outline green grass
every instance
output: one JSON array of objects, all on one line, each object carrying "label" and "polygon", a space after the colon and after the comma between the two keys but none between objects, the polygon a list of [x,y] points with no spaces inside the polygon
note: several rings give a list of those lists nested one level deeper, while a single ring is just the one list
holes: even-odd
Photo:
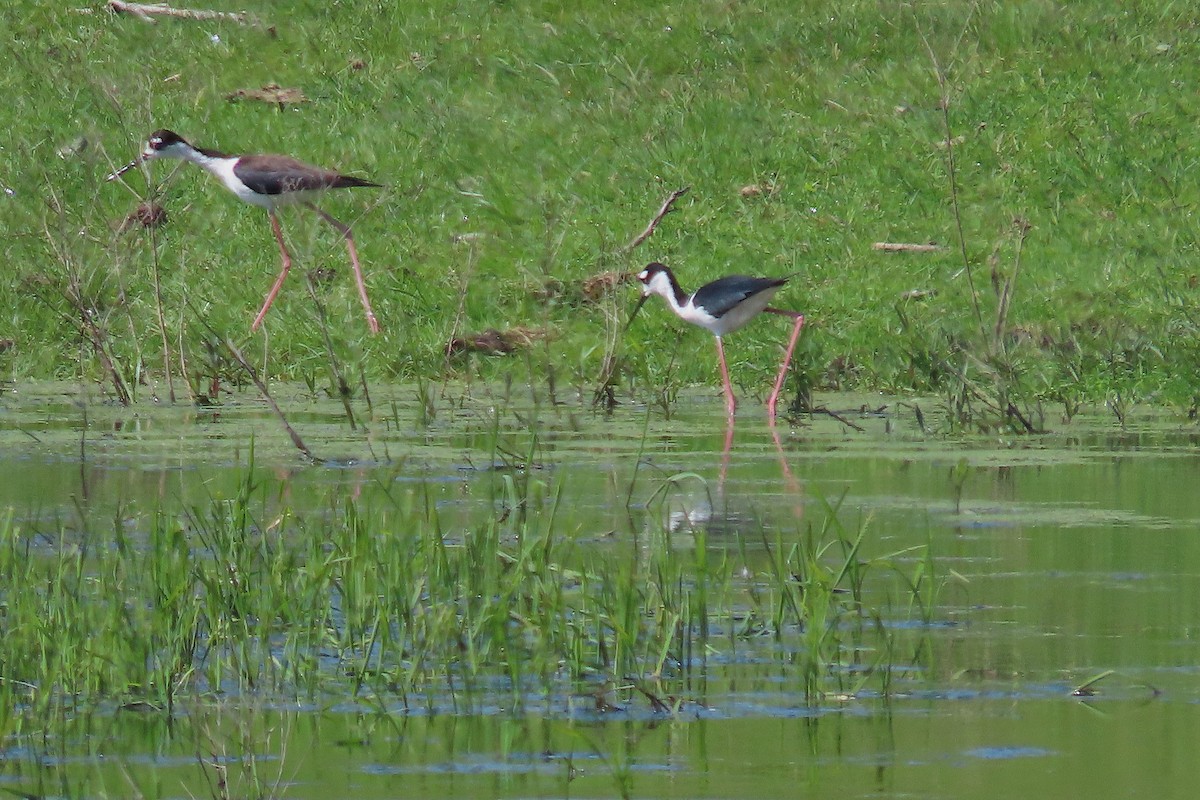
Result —
[{"label": "green grass", "polygon": [[693,542],[652,522],[674,483],[697,476],[674,476],[655,494],[647,529],[608,540],[558,504],[561,488],[536,480],[496,480],[495,515],[468,529],[445,529],[426,486],[383,492],[378,506],[356,500],[349,489],[334,489],[305,514],[283,502],[287,484],[254,481],[251,467],[234,493],[177,514],[119,512],[112,530],[25,532],[9,518],[0,528],[0,581],[21,590],[0,592],[0,736],[52,728],[65,711],[84,713],[131,706],[168,712],[219,697],[244,702],[358,703],[366,710],[474,711],[497,704],[513,711],[560,708],[572,698],[615,692],[630,701],[652,698],[653,710],[676,712],[695,681],[719,680],[724,667],[746,657],[752,662],[801,661],[796,685],[782,690],[816,705],[830,692],[864,691],[887,699],[892,671],[900,666],[894,635],[871,623],[894,613],[876,598],[900,598],[917,582],[904,576],[899,555],[865,555],[863,530],[844,530],[835,506],[826,506],[825,521],[807,530],[780,530],[748,557],[758,542],[710,543],[700,529]]},{"label": "green grass", "polygon": [[[207,380],[206,327],[233,339],[274,378],[325,376],[328,354],[302,271],[335,266],[336,279],[323,285],[336,354],[371,379],[432,379],[450,371],[496,378],[515,369],[512,359],[477,357],[447,362],[443,346],[456,333],[521,325],[547,329],[551,338],[516,369],[593,382],[615,347],[624,353],[620,386],[646,399],[662,393],[663,381],[716,384],[708,334],[686,329],[679,354],[662,345],[684,327],[660,308],[639,320],[621,345],[614,334],[635,292],[626,286],[596,305],[534,296],[547,281],[577,282],[595,273],[663,259],[689,287],[728,272],[798,275],[779,303],[806,312],[811,323],[798,359],[811,385],[944,392],[952,406],[974,357],[992,398],[1014,396],[1019,404],[1159,401],[1192,408],[1198,403],[1193,128],[1188,89],[1197,82],[1200,12],[1185,4],[720,2],[305,4],[241,3],[273,28],[164,19],[155,25],[38,0],[0,11],[7,38],[0,176],[5,275],[0,295],[13,348],[2,356],[13,377],[107,377],[100,350],[130,387],[164,372],[164,337],[176,370],[182,352],[193,386]],[[189,166],[163,188],[170,223],[155,234],[112,231],[139,198],[102,178],[136,152],[147,132],[165,125],[219,150],[284,152],[382,181],[387,188],[342,193],[323,204],[354,227],[384,335],[368,337],[341,242],[311,214],[286,211],[283,221],[297,258],[297,269],[267,319],[268,336],[248,336],[249,323],[278,266],[266,219]],[[735,378],[753,393],[768,387],[784,329],[766,319],[729,340]],[[272,82],[302,89],[313,102],[291,109],[223,100],[224,93]],[[692,189],[649,241],[630,255],[622,250],[673,188]],[[1000,285],[1015,275],[1016,217],[1030,225],[1000,336],[992,336]],[[959,213],[952,206],[940,88],[931,51],[945,76]],[[940,242],[947,248],[936,254],[884,254],[870,248],[876,241]],[[152,277],[160,273],[165,332],[158,329]],[[89,146],[66,159],[55,152],[80,136]],[[900,299],[912,288],[936,293],[921,302]],[[149,191],[135,172],[128,183],[138,193]]]}]

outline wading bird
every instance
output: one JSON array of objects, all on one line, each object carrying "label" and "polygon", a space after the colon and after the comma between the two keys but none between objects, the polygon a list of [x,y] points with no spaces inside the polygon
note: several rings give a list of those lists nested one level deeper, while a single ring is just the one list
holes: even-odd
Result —
[{"label": "wading bird", "polygon": [[631,322],[650,295],[658,295],[664,298],[673,312],[682,319],[705,329],[715,336],[728,413],[731,417],[736,411],[736,400],[733,393],[722,343],[723,336],[739,329],[760,313],[765,312],[789,317],[794,320],[794,327],[772,392],[767,403],[770,421],[775,422],[776,406],[786,375],[787,369],[804,322],[804,316],[796,312],[768,307],[770,300],[788,279],[759,278],[736,275],[720,278],[703,286],[689,296],[681,289],[672,271],[662,263],[649,263],[637,276],[641,286],[642,295],[630,318]]},{"label": "wading bird", "polygon": [[227,155],[211,149],[195,147],[175,132],[163,128],[150,136],[142,153],[130,163],[108,176],[108,180],[114,180],[142,162],[162,158],[180,159],[194,163],[213,175],[242,201],[264,208],[268,213],[282,259],[282,268],[252,326],[252,330],[258,329],[291,268],[291,258],[284,242],[276,211],[279,206],[300,203],[311,209],[340,233],[345,240],[355,274],[358,290],[371,332],[378,333],[379,326],[371,306],[350,227],[342,223],[315,205],[310,199],[329,189],[360,187],[379,187],[379,184],[318,167],[281,155]]}]

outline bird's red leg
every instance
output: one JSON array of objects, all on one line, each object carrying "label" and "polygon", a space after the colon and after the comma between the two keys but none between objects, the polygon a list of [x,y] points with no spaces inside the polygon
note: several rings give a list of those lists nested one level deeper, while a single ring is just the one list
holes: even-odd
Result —
[{"label": "bird's red leg", "polygon": [[368,297],[365,281],[359,262],[355,244],[352,236],[350,227],[342,223],[312,203],[306,203],[307,206],[318,214],[327,222],[341,233],[345,240],[354,271],[358,290],[371,332],[375,334],[379,332],[380,328]]},{"label": "bird's red leg", "polygon": [[721,337],[715,336],[723,382],[723,386],[726,397],[727,413],[731,416],[735,415],[736,407],[736,399],[733,392],[730,380]]},{"label": "bird's red leg", "polygon": [[272,210],[268,210],[273,232],[280,249],[282,264],[282,268],[274,284],[266,296],[263,306],[252,324],[252,331],[256,331],[260,326],[291,268],[291,258],[286,247],[276,213]]},{"label": "bird's red leg", "polygon": [[723,495],[724,487],[730,460],[734,436],[734,416],[730,415],[727,419],[727,425],[724,442],[721,465],[719,474],[718,493]]},{"label": "bird's red leg", "polygon": [[804,316],[796,312],[786,311],[767,307],[765,311],[776,314],[792,317],[794,321],[794,328],[781,365],[774,387],[773,391],[768,400],[768,408],[769,420],[773,424],[776,417],[776,405],[785,381],[787,370],[804,323]]}]

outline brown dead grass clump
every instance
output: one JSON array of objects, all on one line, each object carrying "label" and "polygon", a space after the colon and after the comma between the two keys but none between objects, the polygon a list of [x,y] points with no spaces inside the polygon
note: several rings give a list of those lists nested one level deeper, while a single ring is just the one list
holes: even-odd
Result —
[{"label": "brown dead grass clump", "polygon": [[447,352],[451,355],[458,355],[470,352],[479,352],[491,355],[504,355],[529,346],[547,336],[547,330],[519,326],[503,331],[493,328],[482,332],[454,338],[448,343]]},{"label": "brown dead grass clump", "polygon": [[122,233],[139,226],[148,229],[161,227],[167,223],[168,219],[167,213],[164,207],[152,201],[145,201],[140,204],[117,224],[117,230]]},{"label": "brown dead grass clump", "polygon": [[242,100],[249,100],[274,104],[282,108],[288,105],[298,105],[310,102],[301,89],[293,88],[285,88],[271,82],[258,89],[240,89],[226,94],[225,99],[231,102],[238,102]]},{"label": "brown dead grass clump", "polygon": [[588,277],[578,283],[567,284],[557,279],[548,279],[533,295],[541,303],[550,303],[560,300],[571,302],[594,303],[600,301],[616,287],[633,280],[634,273],[615,271],[605,271]]}]

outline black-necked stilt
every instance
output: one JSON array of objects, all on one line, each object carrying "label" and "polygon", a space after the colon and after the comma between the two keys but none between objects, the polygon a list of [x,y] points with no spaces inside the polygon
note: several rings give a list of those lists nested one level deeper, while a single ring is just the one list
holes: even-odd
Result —
[{"label": "black-necked stilt", "polygon": [[318,167],[281,155],[251,155],[231,156],[210,149],[195,147],[175,132],[163,129],[152,134],[140,156],[107,177],[113,180],[144,161],[160,158],[182,159],[198,165],[219,179],[223,185],[243,201],[267,209],[284,264],[251,328],[257,331],[291,268],[291,258],[283,239],[276,212],[278,206],[299,203],[304,204],[337,230],[345,239],[355,274],[357,286],[371,332],[378,333],[379,326],[370,304],[350,227],[342,223],[315,205],[310,198],[331,188],[380,187],[376,183]]},{"label": "black-necked stilt", "polygon": [[630,322],[649,297],[656,294],[664,298],[674,313],[684,320],[707,330],[715,335],[728,413],[733,416],[736,406],[723,349],[722,337],[744,326],[759,313],[766,312],[794,318],[794,328],[768,404],[769,417],[774,422],[777,401],[785,379],[787,369],[804,322],[804,316],[796,312],[772,308],[768,304],[777,291],[787,283],[787,278],[761,278],[736,275],[724,277],[706,284],[689,296],[680,287],[672,271],[663,264],[655,262],[648,265],[636,276],[642,285],[642,295],[630,318]]}]

